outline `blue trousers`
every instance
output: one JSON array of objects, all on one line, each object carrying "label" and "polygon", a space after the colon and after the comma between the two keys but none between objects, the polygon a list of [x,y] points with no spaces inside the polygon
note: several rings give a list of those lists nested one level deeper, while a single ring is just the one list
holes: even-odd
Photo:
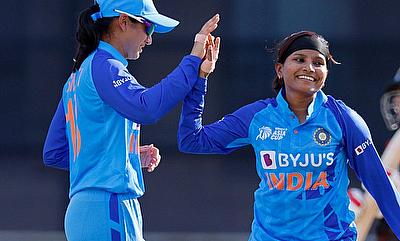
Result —
[{"label": "blue trousers", "polygon": [[142,219],[139,202],[132,194],[126,193],[122,194],[112,193],[101,190],[90,189],[76,193],[70,200],[65,217],[65,233],[68,241],[144,241],[142,229]]}]

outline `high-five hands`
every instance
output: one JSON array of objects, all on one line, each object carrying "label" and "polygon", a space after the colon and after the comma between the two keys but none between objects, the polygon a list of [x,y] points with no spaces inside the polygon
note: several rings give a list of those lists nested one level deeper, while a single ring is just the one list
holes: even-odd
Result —
[{"label": "high-five hands", "polygon": [[200,31],[195,37],[194,44],[191,54],[197,56],[203,60],[200,69],[200,77],[206,78],[215,68],[215,64],[218,58],[220,43],[220,37],[215,38],[211,34],[218,26],[219,19],[219,14],[216,14],[209,20],[204,24]]},{"label": "high-five hands", "polygon": [[150,172],[154,171],[154,169],[159,165],[161,158],[161,157],[159,153],[159,149],[153,146],[155,145],[152,144],[150,145],[148,145],[140,146],[140,157],[141,167],[143,168],[147,168],[147,171]]}]

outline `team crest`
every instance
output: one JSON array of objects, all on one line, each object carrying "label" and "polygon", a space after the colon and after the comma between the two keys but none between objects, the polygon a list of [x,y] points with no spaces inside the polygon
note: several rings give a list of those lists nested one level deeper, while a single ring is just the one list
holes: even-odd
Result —
[{"label": "team crest", "polygon": [[318,145],[323,146],[325,146],[329,144],[331,141],[331,136],[326,130],[322,128],[317,128],[313,135],[314,142],[315,141]]}]

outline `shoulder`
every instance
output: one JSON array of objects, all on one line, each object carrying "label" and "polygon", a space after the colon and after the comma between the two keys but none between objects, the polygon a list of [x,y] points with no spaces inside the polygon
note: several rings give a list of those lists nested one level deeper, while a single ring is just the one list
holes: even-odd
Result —
[{"label": "shoulder", "polygon": [[345,125],[349,128],[346,128],[353,131],[358,130],[364,132],[369,133],[369,130],[367,125],[363,118],[353,109],[345,104],[342,100],[337,100],[333,97],[332,96],[328,96],[327,102],[325,103],[326,107],[332,111],[334,115],[341,125]]},{"label": "shoulder", "polygon": [[269,99],[260,100],[253,102],[244,106],[237,110],[237,112],[243,112],[252,113],[253,115],[261,111],[271,105],[275,107],[277,104],[275,98],[267,98]]},{"label": "shoulder", "polygon": [[113,57],[109,52],[99,49],[97,51],[93,53],[92,65],[97,68],[101,67],[102,68],[106,67],[114,69],[126,69],[126,68],[123,64],[123,63]]},{"label": "shoulder", "polygon": [[232,117],[236,119],[245,124],[245,126],[249,126],[250,124],[253,120],[258,114],[259,113],[266,109],[271,105],[276,106],[276,102],[274,98],[269,99],[259,100],[246,105],[240,108],[230,115],[224,116],[230,118]]},{"label": "shoulder", "polygon": [[128,81],[134,79],[132,75],[129,72],[125,65],[120,61],[114,58],[111,54],[106,51],[102,50],[97,50],[93,57],[92,64],[92,75],[94,79],[100,79],[109,78],[113,79],[114,86],[116,87],[121,85]]}]

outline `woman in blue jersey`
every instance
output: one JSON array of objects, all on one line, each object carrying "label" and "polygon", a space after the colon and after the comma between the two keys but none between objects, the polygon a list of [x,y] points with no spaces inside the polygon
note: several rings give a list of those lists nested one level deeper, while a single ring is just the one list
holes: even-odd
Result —
[{"label": "woman in blue jersey", "polygon": [[141,167],[145,167],[151,172],[157,165],[160,159],[157,148],[150,146],[140,147],[139,142],[141,124],[150,124],[155,122],[170,110],[189,93],[197,80],[205,78],[210,70],[210,61],[203,61],[208,48],[213,49],[219,47],[219,40],[212,40],[210,33],[218,27],[219,15],[215,16],[205,23],[195,39],[194,45],[190,55],[184,57],[178,67],[152,88],[144,88],[127,69],[128,60],[137,60],[144,47],[151,44],[153,32],[164,33],[171,31],[180,22],[159,13],[151,0],[97,0],[94,5],[83,11],[80,16],[76,36],[78,48],[72,73],[64,86],[62,98],[51,123],[44,146],[43,159],[46,165],[70,171],[70,200],[65,217],[65,231],[68,241],[92,241],[143,240],[142,227],[142,219],[138,199],[145,191]]},{"label": "woman in blue jersey", "polygon": [[304,31],[292,34],[281,41],[277,46],[275,65],[276,77],[273,82],[273,88],[278,93],[276,97],[258,101],[245,106],[214,123],[203,126],[202,121],[206,80],[199,80],[194,88],[184,100],[178,134],[179,147],[181,151],[191,153],[228,153],[246,145],[252,145],[256,158],[256,168],[261,181],[255,193],[254,218],[249,241],[286,240],[356,240],[357,233],[354,221],[354,213],[349,209],[347,164],[351,166],[368,190],[374,197],[387,221],[396,235],[400,238],[400,196],[389,179],[374,147],[368,127],[360,116],[342,102],[322,92],[330,64],[337,64],[330,53],[327,40],[314,32]]}]

